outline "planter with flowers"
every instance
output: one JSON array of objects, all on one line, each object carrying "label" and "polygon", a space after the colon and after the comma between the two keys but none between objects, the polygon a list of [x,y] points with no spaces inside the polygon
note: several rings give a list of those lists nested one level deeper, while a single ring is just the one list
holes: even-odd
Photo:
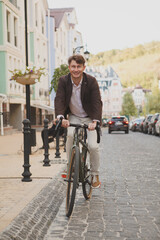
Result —
[{"label": "planter with flowers", "polygon": [[34,84],[39,81],[40,81],[40,79],[42,75],[46,75],[46,74],[44,69],[46,68],[39,68],[39,69],[34,66],[35,67],[26,67],[26,70],[24,71],[16,69],[13,71],[9,71],[13,74],[12,75],[10,79],[11,80],[13,80],[21,84],[25,85],[29,85]]}]

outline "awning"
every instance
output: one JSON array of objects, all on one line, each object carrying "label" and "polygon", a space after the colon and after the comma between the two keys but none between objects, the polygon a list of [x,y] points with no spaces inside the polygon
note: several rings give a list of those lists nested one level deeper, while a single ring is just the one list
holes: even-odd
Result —
[{"label": "awning", "polygon": [[40,104],[31,104],[32,107],[34,107],[42,109],[47,111],[51,113],[54,113],[54,108],[46,105]]}]

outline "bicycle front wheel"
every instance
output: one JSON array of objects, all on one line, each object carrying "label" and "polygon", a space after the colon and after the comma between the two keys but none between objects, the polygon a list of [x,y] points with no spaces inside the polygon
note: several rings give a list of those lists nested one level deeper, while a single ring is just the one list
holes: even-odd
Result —
[{"label": "bicycle front wheel", "polygon": [[69,217],[72,213],[75,199],[76,193],[76,188],[78,187],[79,169],[79,149],[76,145],[72,150],[71,154],[71,158],[70,158],[68,174],[67,179],[67,187],[66,204],[66,216]]},{"label": "bicycle front wheel", "polygon": [[82,160],[81,158],[82,170],[83,171],[82,174],[83,178],[82,183],[83,194],[86,200],[90,199],[91,197],[92,192],[92,188],[91,184],[92,178],[90,168],[90,156],[89,151],[85,150],[83,151],[82,152]]}]

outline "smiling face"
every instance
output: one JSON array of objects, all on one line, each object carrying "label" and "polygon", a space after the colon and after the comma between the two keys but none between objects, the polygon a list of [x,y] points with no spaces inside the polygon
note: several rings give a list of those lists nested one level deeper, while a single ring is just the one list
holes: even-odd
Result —
[{"label": "smiling face", "polygon": [[85,71],[85,65],[77,63],[75,60],[72,60],[69,65],[69,70],[71,74],[72,78],[72,79],[75,83],[75,84],[80,82],[80,79],[81,81],[83,74],[84,69]]}]

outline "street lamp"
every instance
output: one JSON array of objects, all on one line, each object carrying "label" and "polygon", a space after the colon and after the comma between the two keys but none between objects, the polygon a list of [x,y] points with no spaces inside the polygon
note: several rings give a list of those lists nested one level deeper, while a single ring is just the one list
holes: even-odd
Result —
[{"label": "street lamp", "polygon": [[[80,49],[84,48],[84,46],[79,46],[73,49],[73,55],[78,54],[80,53]],[[84,54],[86,61],[90,60],[89,59],[90,52],[87,50],[83,52],[85,53]]]},{"label": "street lamp", "polygon": [[89,59],[89,57],[90,53],[87,49],[84,53],[86,61],[90,60]]},{"label": "street lamp", "polygon": [[[26,68],[28,65],[28,36],[27,23],[28,25],[27,20],[27,0],[24,0],[24,4],[25,16],[25,45],[26,61]],[[26,85],[26,113],[27,119],[31,120],[30,119],[30,85]]]}]

